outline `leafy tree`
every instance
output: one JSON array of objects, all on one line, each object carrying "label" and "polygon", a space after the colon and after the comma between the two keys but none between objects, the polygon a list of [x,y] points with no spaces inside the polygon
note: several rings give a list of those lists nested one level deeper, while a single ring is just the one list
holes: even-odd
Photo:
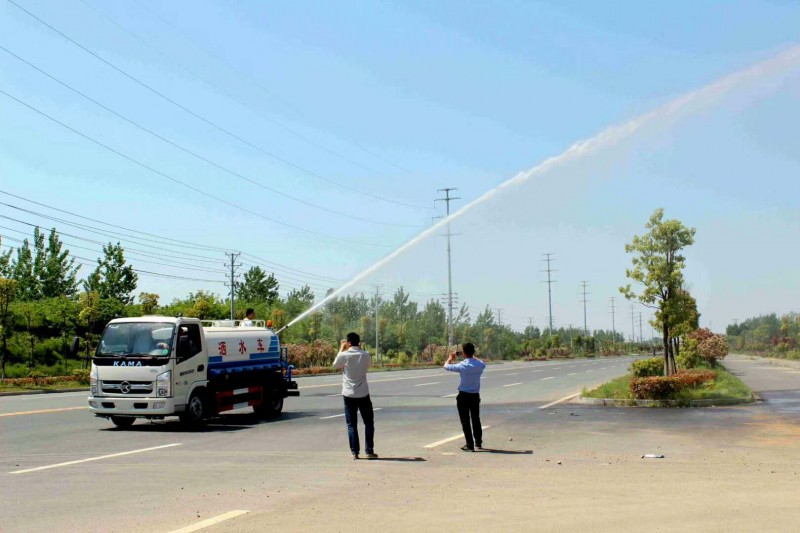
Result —
[{"label": "leafy tree", "polygon": [[[75,266],[75,259],[69,257],[69,250],[62,250],[63,244],[59,238],[54,227],[49,234],[46,249],[42,244],[41,248],[37,248],[37,256],[35,264],[38,271],[37,276],[40,282],[41,294],[42,298],[51,298],[61,296],[74,296],[78,289],[77,275],[79,268]],[[40,239],[43,241],[43,234]]]},{"label": "leafy tree", "polygon": [[[0,278],[4,278],[8,279],[12,278],[12,273],[11,260],[13,253],[14,249],[10,247],[6,252],[0,252]],[[0,247],[2,247],[2,237],[0,237]]]},{"label": "leafy tree", "polygon": [[679,291],[683,285],[683,272],[685,259],[679,252],[684,248],[694,243],[695,228],[686,228],[679,220],[663,220],[663,209],[659,208],[651,216],[646,226],[648,232],[640,236],[634,236],[632,242],[624,247],[627,253],[635,254],[632,259],[633,269],[626,269],[626,276],[642,286],[639,294],[628,285],[620,288],[620,292],[628,299],[637,300],[644,305],[659,310],[658,318],[661,323],[665,375],[671,375],[677,371],[671,343],[670,327],[674,325],[671,314],[675,312],[675,299],[679,297]]},{"label": "leafy tree", "polygon": [[28,239],[25,239],[22,244],[17,249],[16,259],[12,261],[10,266],[12,275],[12,279],[16,280],[16,299],[27,301],[34,300],[38,298],[40,294],[37,280],[34,271],[34,262]]},{"label": "leafy tree", "polygon": [[88,292],[97,292],[102,299],[116,299],[126,304],[131,304],[133,300],[132,294],[135,290],[137,285],[138,277],[131,266],[126,264],[123,249],[119,242],[115,246],[112,242],[103,247],[103,257],[97,260],[98,266],[88,277],[84,282],[84,289]]},{"label": "leafy tree", "polygon": [[6,379],[6,362],[8,353],[7,348],[7,342],[13,330],[12,319],[12,315],[10,312],[10,306],[17,293],[16,285],[16,281],[11,279],[0,278],[0,338],[2,341],[2,353],[0,353],[0,379]]},{"label": "leafy tree", "polygon": [[150,315],[155,313],[158,307],[159,295],[155,293],[141,292],[139,295],[139,301],[141,306],[142,314],[145,315]]},{"label": "leafy tree", "polygon": [[273,273],[268,276],[260,267],[256,266],[249,269],[244,275],[244,281],[236,284],[237,297],[241,300],[247,302],[264,302],[271,306],[278,300],[279,296],[278,290],[279,284]]}]

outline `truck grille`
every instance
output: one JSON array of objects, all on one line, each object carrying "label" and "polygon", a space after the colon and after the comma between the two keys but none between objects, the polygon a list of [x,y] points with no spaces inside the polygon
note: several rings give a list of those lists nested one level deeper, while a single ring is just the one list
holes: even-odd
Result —
[{"label": "truck grille", "polygon": [[113,393],[137,395],[151,394],[153,390],[153,382],[147,381],[133,381],[115,380],[113,381],[101,381],[101,390],[105,393]]}]

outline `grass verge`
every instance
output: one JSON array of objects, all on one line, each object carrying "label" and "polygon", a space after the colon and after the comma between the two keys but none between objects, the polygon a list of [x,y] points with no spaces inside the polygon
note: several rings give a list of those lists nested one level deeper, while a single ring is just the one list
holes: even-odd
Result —
[{"label": "grass verge", "polygon": [[[753,391],[737,377],[725,370],[722,365],[714,369],[718,374],[714,381],[697,388],[687,389],[682,390],[674,397],[666,399],[684,402],[694,400],[743,399],[752,397]],[[622,399],[635,399],[630,391],[629,386],[633,374],[626,374],[589,391],[584,389],[581,396],[589,398]]]},{"label": "grass verge", "polygon": [[88,385],[73,381],[66,381],[60,382],[58,381],[51,385],[43,385],[39,386],[35,385],[26,386],[14,385],[6,385],[0,382],[0,393],[15,392],[28,392],[54,390],[67,389],[84,389],[88,388]]}]

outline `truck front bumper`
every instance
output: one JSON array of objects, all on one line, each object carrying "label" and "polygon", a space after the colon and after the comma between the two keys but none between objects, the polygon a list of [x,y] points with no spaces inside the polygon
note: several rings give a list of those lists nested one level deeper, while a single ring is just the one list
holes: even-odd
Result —
[{"label": "truck front bumper", "polygon": [[91,396],[88,399],[89,409],[98,416],[127,416],[150,417],[160,417],[177,414],[175,400],[174,398],[154,397],[147,397],[133,398],[131,397]]}]

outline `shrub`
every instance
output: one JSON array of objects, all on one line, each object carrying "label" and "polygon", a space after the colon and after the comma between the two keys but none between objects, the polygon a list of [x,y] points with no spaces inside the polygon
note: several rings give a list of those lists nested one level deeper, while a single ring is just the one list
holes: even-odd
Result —
[{"label": "shrub", "polygon": [[79,369],[73,371],[73,375],[76,381],[81,384],[86,385],[90,385],[90,370]]},{"label": "shrub", "polygon": [[670,376],[652,376],[632,379],[629,388],[632,395],[637,399],[662,400],[676,399],[676,396],[683,390],[691,388],[696,388],[714,380],[717,376],[716,372],[710,371],[693,371],[689,372],[683,372]]},{"label": "shrub", "polygon": [[695,369],[690,371],[682,371],[675,375],[682,384],[689,388],[696,388],[708,382],[714,381],[718,375],[715,371]]},{"label": "shrub", "polygon": [[702,366],[705,362],[703,358],[700,355],[698,348],[698,340],[691,338],[687,338],[684,342],[676,361],[679,367],[686,369],[696,368]]},{"label": "shrub", "polygon": [[439,365],[443,365],[445,361],[445,354],[442,352],[437,352],[434,354],[434,358],[433,360],[434,364]]},{"label": "shrub", "polygon": [[661,376],[664,372],[664,360],[658,357],[634,361],[629,368],[635,378],[641,378],[651,376]]},{"label": "shrub", "polygon": [[648,376],[650,377],[635,378],[631,380],[630,385],[631,394],[637,399],[662,400],[671,399],[678,392],[685,387],[677,376]]},{"label": "shrub", "polygon": [[397,365],[403,367],[408,366],[409,362],[409,359],[406,353],[401,352],[396,358],[395,363],[396,361]]},{"label": "shrub", "polygon": [[720,335],[715,335],[712,337],[701,341],[698,346],[701,357],[708,363],[713,366],[718,361],[724,358],[728,353],[728,346],[727,339]]}]

